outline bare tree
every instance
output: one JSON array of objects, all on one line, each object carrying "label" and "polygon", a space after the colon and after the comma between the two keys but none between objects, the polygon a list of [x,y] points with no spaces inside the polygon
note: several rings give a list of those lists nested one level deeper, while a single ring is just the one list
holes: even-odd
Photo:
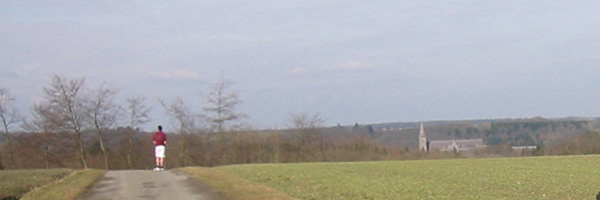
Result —
[{"label": "bare tree", "polygon": [[149,113],[152,107],[148,107],[143,103],[146,98],[139,96],[137,97],[133,97],[127,98],[127,116],[128,124],[131,130],[128,134],[128,148],[126,157],[127,159],[128,168],[132,170],[133,166],[131,156],[132,151],[133,147],[133,136],[138,127],[139,126],[146,123],[150,120]]},{"label": "bare tree", "polygon": [[[21,120],[17,113],[17,110],[10,104],[16,99],[10,95],[8,90],[4,88],[0,88],[0,119],[2,120],[3,130],[5,136],[7,141],[7,148],[6,148],[9,158],[9,162],[7,166],[15,168],[14,154],[13,143],[12,145],[11,135],[9,134],[11,126],[17,123]],[[0,166],[2,165],[1,161],[1,154],[0,157]]]},{"label": "bare tree", "polygon": [[206,118],[211,123],[213,128],[220,133],[224,131],[226,122],[240,119],[246,117],[246,115],[235,111],[236,106],[241,103],[238,94],[234,91],[230,90],[232,82],[222,77],[221,77],[220,81],[210,88],[210,92],[207,101],[207,105],[202,109],[207,113]]},{"label": "bare tree", "polygon": [[45,167],[49,168],[49,162],[50,151],[56,147],[59,147],[59,144],[54,144],[52,141],[52,133],[55,133],[60,130],[64,123],[64,119],[62,118],[60,113],[51,106],[43,103],[39,103],[32,106],[31,120],[24,120],[22,128],[27,131],[31,133],[35,133],[42,134],[37,138],[44,151],[44,157]]},{"label": "bare tree", "polygon": [[24,120],[22,127],[25,131],[32,132],[55,132],[60,130],[59,126],[60,127],[64,127],[64,123],[61,117],[53,107],[46,103],[34,103],[31,109],[31,120]]},{"label": "bare tree", "polygon": [[292,126],[289,128],[304,129],[312,129],[321,127],[325,121],[325,119],[318,113],[316,113],[311,115],[304,113],[300,114],[292,114],[291,116],[291,120]]},{"label": "bare tree", "polygon": [[181,150],[180,153],[180,166],[184,166],[188,165],[186,157],[187,153],[186,135],[194,132],[196,128],[196,116],[183,101],[183,100],[177,97],[174,101],[168,104],[161,100],[159,100],[160,104],[164,107],[167,113],[171,118],[172,122],[178,129],[178,131],[182,138],[180,145]]},{"label": "bare tree", "polygon": [[69,80],[69,79],[56,75],[54,75],[49,86],[44,88],[45,93],[45,97],[48,102],[48,106],[52,107],[51,109],[58,114],[59,118],[64,120],[64,122],[60,128],[64,131],[71,132],[74,136],[75,142],[77,143],[79,150],[80,163],[83,168],[87,169],[88,167],[84,145],[82,138],[84,128],[89,122],[84,104],[84,100],[81,93],[84,86],[85,79],[83,78]]},{"label": "bare tree", "polygon": [[109,170],[109,165],[107,152],[106,145],[104,139],[104,133],[108,130],[115,127],[118,119],[121,113],[121,109],[114,101],[114,97],[118,91],[105,85],[93,91],[91,96],[86,100],[86,110],[88,115],[92,122],[100,144],[100,148],[102,152],[104,159],[105,169]]},{"label": "bare tree", "polygon": [[299,148],[304,149],[300,153],[308,153],[312,156],[317,155],[314,153],[310,153],[313,151],[318,150],[318,155],[322,156],[320,161],[326,161],[326,155],[325,151],[327,143],[326,139],[317,128],[321,128],[325,120],[319,113],[316,113],[311,115],[302,113],[304,114],[292,114],[291,117],[292,128],[294,128],[296,133],[296,139],[298,140],[298,144]]}]

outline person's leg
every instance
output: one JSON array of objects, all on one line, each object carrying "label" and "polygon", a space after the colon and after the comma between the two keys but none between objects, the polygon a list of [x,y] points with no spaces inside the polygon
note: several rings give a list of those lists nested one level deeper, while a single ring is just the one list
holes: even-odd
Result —
[{"label": "person's leg", "polygon": [[157,146],[157,156],[156,154],[157,160],[157,165],[160,170],[162,170],[164,167],[165,150],[165,146],[159,145],[161,146]]},{"label": "person's leg", "polygon": [[159,146],[155,146],[154,150],[155,154],[155,166],[154,171],[158,171],[159,169],[160,164],[159,162],[160,150]]}]

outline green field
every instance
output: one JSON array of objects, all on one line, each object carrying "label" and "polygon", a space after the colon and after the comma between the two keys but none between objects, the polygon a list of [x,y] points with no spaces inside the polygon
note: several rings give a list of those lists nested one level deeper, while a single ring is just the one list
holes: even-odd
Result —
[{"label": "green field", "polygon": [[439,199],[578,199],[594,199],[600,188],[600,156],[565,156],[561,157],[539,157],[517,158],[433,160],[412,161],[374,162],[293,164],[271,164],[241,165],[218,167],[217,170],[238,176],[245,179],[266,185],[300,199]]},{"label": "green field", "polygon": [[6,170],[0,171],[0,199],[8,197],[13,197],[20,198],[24,194],[28,192],[34,188],[39,187],[58,180],[70,174],[74,170],[66,169],[39,169],[37,170]]}]

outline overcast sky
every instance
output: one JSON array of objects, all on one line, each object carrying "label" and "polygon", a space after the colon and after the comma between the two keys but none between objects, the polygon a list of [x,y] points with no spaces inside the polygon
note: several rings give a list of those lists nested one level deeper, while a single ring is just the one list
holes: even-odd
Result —
[{"label": "overcast sky", "polygon": [[327,120],[325,125],[408,121],[495,118],[590,116],[600,116],[600,1],[311,1],[133,1],[0,1],[0,87],[8,89],[17,100],[15,104],[23,114],[29,113],[31,104],[43,97],[43,87],[48,85],[53,74],[74,78],[85,77],[87,86],[96,87],[105,81],[119,90],[120,101],[129,96],[145,96],[147,104],[153,107],[152,121],[146,125],[148,130],[161,123],[169,128],[169,120],[156,99],[171,100],[179,96],[195,111],[200,112],[210,85],[218,81],[221,74],[233,82],[232,90],[237,91],[242,101],[238,109],[249,116],[245,122],[259,128],[286,126],[292,113],[319,113]]}]

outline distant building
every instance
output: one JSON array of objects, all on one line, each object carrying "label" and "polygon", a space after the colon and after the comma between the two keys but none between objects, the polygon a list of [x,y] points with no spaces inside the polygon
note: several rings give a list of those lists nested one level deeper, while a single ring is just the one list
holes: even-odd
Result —
[{"label": "distant building", "polygon": [[475,149],[484,148],[487,146],[483,144],[483,139],[463,139],[459,140],[441,140],[431,141],[429,142],[429,146],[430,150],[449,151],[455,151],[459,152],[462,151],[466,151]]},{"label": "distant building", "polygon": [[537,146],[513,146],[512,149],[516,151],[531,150],[536,150],[537,148]]},{"label": "distant building", "polygon": [[444,151],[444,152],[453,151],[459,152],[464,151],[488,147],[484,144],[483,139],[470,139],[448,140],[439,140],[427,141],[427,140],[423,124],[422,122],[419,133],[419,150],[425,152],[433,150]]}]

